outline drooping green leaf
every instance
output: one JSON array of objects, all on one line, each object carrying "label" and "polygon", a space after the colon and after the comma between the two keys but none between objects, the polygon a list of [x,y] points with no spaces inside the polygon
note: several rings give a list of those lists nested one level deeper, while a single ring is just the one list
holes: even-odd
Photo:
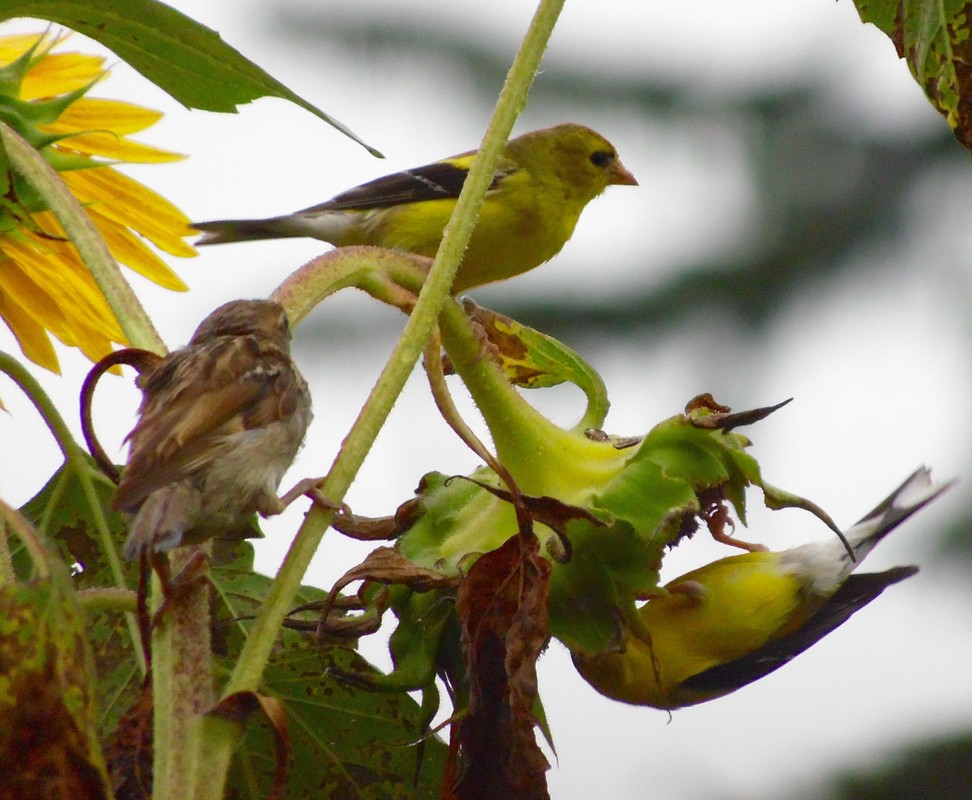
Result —
[{"label": "drooping green leaf", "polygon": [[674,532],[666,530],[666,522],[693,514],[699,510],[699,504],[695,490],[691,483],[679,477],[666,475],[664,469],[656,461],[646,458],[630,460],[625,468],[605,489],[594,496],[592,502],[594,508],[616,520],[623,520],[646,541],[653,543],[659,552],[661,547],[672,540]]},{"label": "drooping green leaf", "polygon": [[660,565],[659,549],[638,534],[629,523],[619,520],[606,527],[596,527],[582,520],[568,525],[568,537],[572,544],[572,555],[568,562],[555,564],[551,574],[548,605],[550,633],[573,649],[585,652],[603,652],[619,639],[621,632],[620,623],[629,607],[633,608],[637,598],[657,586]]},{"label": "drooping green leaf", "polygon": [[278,97],[290,101],[314,114],[380,157],[380,153],[365,143],[345,126],[282,84],[222,40],[218,33],[157,0],[102,0],[82,4],[74,0],[6,0],[0,7],[0,20],[22,16],[50,20],[82,33],[106,46],[150,80],[187,107],[220,112],[235,112],[238,106],[264,96]]}]

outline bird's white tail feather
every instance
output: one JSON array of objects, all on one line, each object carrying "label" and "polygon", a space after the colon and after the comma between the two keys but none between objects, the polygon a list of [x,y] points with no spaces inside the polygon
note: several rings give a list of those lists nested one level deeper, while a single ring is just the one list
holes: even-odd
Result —
[{"label": "bird's white tail feather", "polygon": [[882,502],[844,533],[854,550],[858,561],[862,560],[884,536],[913,514],[929,503],[950,487],[955,482],[938,483],[932,481],[930,469],[921,466]]},{"label": "bird's white tail feather", "polygon": [[808,581],[809,591],[825,596],[832,594],[858,566],[878,542],[891,531],[950,487],[951,483],[937,484],[932,481],[930,471],[922,466],[883,501],[857,523],[843,533],[855,554],[852,560],[843,543],[835,538],[801,545],[781,553],[781,563]]}]

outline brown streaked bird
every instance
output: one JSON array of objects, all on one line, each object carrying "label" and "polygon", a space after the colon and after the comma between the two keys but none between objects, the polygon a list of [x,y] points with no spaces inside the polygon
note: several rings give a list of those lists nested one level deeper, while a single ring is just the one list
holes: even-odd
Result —
[{"label": "brown streaked bird", "polygon": [[244,530],[255,511],[264,516],[280,513],[290,501],[311,489],[314,482],[302,482],[282,499],[276,494],[281,480],[299,450],[312,417],[310,393],[290,356],[290,332],[286,313],[280,305],[266,300],[237,300],[217,308],[199,325],[187,346],[169,354],[139,381],[143,394],[138,423],[129,435],[130,457],[113,498],[114,509],[135,514],[123,552],[127,558],[155,554],[212,537]]},{"label": "brown streaked bird", "polygon": [[[638,185],[635,177],[622,165],[614,146],[598,133],[578,124],[568,123],[521,135],[507,142],[452,288],[455,293],[517,275],[543,264],[559,252],[572,234],[584,207],[610,185]],[[469,151],[450,158],[383,177],[344,192],[323,203],[283,216],[252,220],[222,220],[192,223],[193,228],[205,232],[198,245],[278,238],[307,237],[323,240],[336,246],[371,245],[434,257],[476,152]]]}]

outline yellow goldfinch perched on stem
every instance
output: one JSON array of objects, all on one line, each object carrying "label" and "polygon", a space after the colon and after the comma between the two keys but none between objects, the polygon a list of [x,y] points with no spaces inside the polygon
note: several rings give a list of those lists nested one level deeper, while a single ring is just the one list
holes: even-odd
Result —
[{"label": "yellow goldfinch perched on stem", "polygon": [[[609,185],[638,185],[634,177],[622,164],[613,146],[597,132],[576,124],[564,124],[518,136],[507,143],[468,247],[452,287],[454,293],[517,275],[532,269],[556,255],[571,236],[583,208]],[[434,257],[476,151],[471,151],[428,165],[386,176],[349,190],[324,203],[288,215],[257,220],[228,220],[193,223],[193,227],[205,233],[198,245],[277,238],[311,237],[339,246],[372,245]]]},{"label": "yellow goldfinch perched on stem", "polygon": [[640,638],[632,632],[627,637],[625,652],[590,657],[574,653],[574,663],[583,676],[602,694],[626,702],[670,710],[723,696],[774,671],[843,623],[890,585],[917,573],[917,566],[898,567],[879,573],[852,574],[857,565],[886,534],[949,487],[931,483],[929,470],[922,468],[845,534],[857,558],[852,562],[843,544],[835,538],[776,552],[753,552],[725,558],[681,576],[665,586],[666,593],[648,601],[638,612],[645,628]]}]

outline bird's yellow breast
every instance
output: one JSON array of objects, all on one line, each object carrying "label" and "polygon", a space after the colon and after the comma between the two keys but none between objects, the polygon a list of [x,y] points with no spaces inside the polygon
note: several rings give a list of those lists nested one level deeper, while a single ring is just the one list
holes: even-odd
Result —
[{"label": "bird's yellow breast", "polygon": [[750,553],[716,562],[686,575],[665,587],[668,593],[652,599],[639,610],[651,642],[629,636],[626,653],[575,659],[579,670],[605,693],[624,701],[670,709],[706,698],[684,696],[680,691],[681,684],[690,677],[717,665],[742,657],[788,630],[796,617],[803,621],[803,586],[798,577],[780,570],[778,560],[770,553]]},{"label": "bird's yellow breast", "polygon": [[[653,635],[656,648],[691,654],[701,667],[683,677],[716,664],[740,657],[775,637],[801,605],[802,585],[798,577],[779,570],[778,560],[768,553],[749,553],[720,561],[688,574],[666,587],[667,594],[649,601],[641,610],[641,617]],[[696,594],[696,586],[704,587]]]},{"label": "bird's yellow breast", "polygon": [[[525,172],[505,177],[502,186],[488,194],[453,285],[453,291],[457,292],[514,276],[533,269],[556,255],[573,232],[583,207],[547,211],[539,200],[540,195],[528,185],[530,178]],[[455,207],[455,200],[445,199],[405,204],[376,213],[372,224],[365,223],[351,240],[341,244],[378,244],[430,257],[435,256],[444,229]]]}]

